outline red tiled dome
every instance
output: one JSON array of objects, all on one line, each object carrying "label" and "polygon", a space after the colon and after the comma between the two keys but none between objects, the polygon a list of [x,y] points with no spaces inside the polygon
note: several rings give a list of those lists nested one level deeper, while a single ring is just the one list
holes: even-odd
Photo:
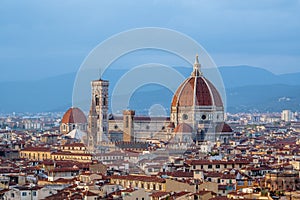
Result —
[{"label": "red tiled dome", "polygon": [[69,109],[68,109],[66,113],[64,115],[61,121],[61,123],[67,123],[65,124],[74,123],[87,123],[87,120],[85,114],[78,108],[71,108]]},{"label": "red tiled dome", "polygon": [[221,99],[220,95],[217,90],[212,83],[202,76],[192,76],[188,78],[179,86],[173,97],[171,106],[173,107],[178,106],[193,106],[195,101],[195,106],[212,106],[223,107],[222,99]]},{"label": "red tiled dome", "polygon": [[193,130],[191,126],[185,123],[182,123],[177,126],[176,127],[174,130],[175,133],[192,133]]},{"label": "red tiled dome", "polygon": [[212,106],[223,107],[223,103],[221,97],[219,93],[212,83],[210,81],[203,77],[202,73],[200,70],[201,66],[199,63],[198,59],[198,55],[197,54],[195,61],[193,71],[190,77],[185,80],[178,88],[174,95],[172,100],[171,107],[175,107],[180,106],[180,107],[201,106]]}]

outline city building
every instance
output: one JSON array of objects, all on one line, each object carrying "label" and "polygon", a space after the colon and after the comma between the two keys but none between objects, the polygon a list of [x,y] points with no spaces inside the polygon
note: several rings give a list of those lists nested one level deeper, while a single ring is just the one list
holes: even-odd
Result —
[{"label": "city building", "polygon": [[289,122],[293,120],[293,114],[291,110],[283,110],[281,114],[281,120],[287,122]]}]

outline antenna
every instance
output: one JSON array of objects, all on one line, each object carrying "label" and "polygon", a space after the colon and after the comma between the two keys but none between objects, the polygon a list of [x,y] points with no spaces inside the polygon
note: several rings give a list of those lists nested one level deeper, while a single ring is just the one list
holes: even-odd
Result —
[{"label": "antenna", "polygon": [[102,70],[100,66],[99,73],[99,80],[103,80],[101,79],[102,77]]}]

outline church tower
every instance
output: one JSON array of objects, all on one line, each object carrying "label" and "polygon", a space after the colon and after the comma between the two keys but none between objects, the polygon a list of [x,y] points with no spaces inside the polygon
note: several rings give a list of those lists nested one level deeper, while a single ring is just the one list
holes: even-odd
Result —
[{"label": "church tower", "polygon": [[123,141],[126,142],[133,142],[134,140],[134,119],[135,111],[133,110],[124,110],[123,113]]},{"label": "church tower", "polygon": [[94,145],[98,145],[102,142],[107,138],[108,130],[108,90],[109,82],[106,80],[99,79],[91,82],[92,92],[91,104],[88,121],[88,132],[89,136],[88,140],[88,145],[89,147],[93,147]]}]

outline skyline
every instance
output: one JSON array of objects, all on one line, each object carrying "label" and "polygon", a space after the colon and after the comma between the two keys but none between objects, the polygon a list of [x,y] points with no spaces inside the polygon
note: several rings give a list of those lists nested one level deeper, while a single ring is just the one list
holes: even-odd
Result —
[{"label": "skyline", "polygon": [[300,0],[230,0],[226,1],[208,0],[171,1],[103,0],[28,1],[2,0],[0,4],[0,169],[0,199],[120,199],[129,200],[186,199],[209,200],[252,199],[300,199],[300,20]]},{"label": "skyline", "polygon": [[[26,3],[14,1],[2,1],[0,8],[1,17],[0,22],[3,31],[0,32],[0,64],[2,72],[0,76],[0,81],[34,80],[77,71],[84,59],[95,46],[109,37],[120,32],[135,28],[150,27],[159,27],[173,29],[193,38],[203,46],[218,66],[248,65],[263,68],[277,74],[300,72],[298,65],[300,58],[300,40],[299,36],[300,30],[299,13],[300,1],[255,1],[247,2],[231,1],[227,4],[215,1],[163,2],[155,1],[139,3],[128,1],[115,3],[91,1],[84,4],[80,1],[68,1],[57,4],[48,2],[27,1]],[[172,63],[172,60],[164,55],[165,60]]]}]

